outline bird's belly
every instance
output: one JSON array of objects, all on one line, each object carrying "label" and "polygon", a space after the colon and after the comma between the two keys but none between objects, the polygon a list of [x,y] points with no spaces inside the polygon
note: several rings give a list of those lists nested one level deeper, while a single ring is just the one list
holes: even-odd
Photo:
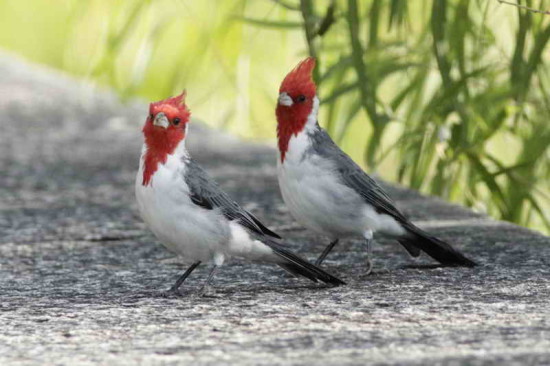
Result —
[{"label": "bird's belly", "polygon": [[229,227],[220,218],[218,213],[214,210],[207,210],[193,204],[186,196],[180,193],[174,194],[174,188],[168,190],[161,184],[145,187],[136,181],[136,196],[141,216],[156,237],[171,251],[191,261],[210,261],[216,253],[224,252],[229,238]]},{"label": "bird's belly", "polygon": [[285,162],[279,168],[279,183],[284,201],[292,215],[303,225],[312,230],[334,238],[339,238],[363,234],[367,228],[362,207],[364,205],[359,197],[347,187],[341,184],[320,165],[306,162],[295,164]]}]

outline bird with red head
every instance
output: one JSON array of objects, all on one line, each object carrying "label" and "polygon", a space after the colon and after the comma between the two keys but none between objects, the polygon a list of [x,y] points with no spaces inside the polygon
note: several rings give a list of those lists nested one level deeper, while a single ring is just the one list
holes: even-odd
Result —
[{"label": "bird with red head", "polygon": [[315,66],[315,60],[309,57],[298,64],[284,79],[280,87],[276,110],[279,157],[277,165],[279,184],[283,198],[289,210],[296,220],[312,230],[329,237],[331,241],[315,263],[319,266],[341,238],[354,237],[364,237],[367,249],[367,274],[372,270],[371,251],[374,233],[382,233],[396,239],[414,258],[424,252],[444,265],[471,267],[477,265],[447,243],[433,236],[414,225],[400,212],[391,199],[373,178],[369,176],[347,155],[338,147],[317,121],[319,102],[316,92],[316,86],[312,78],[312,72]]},{"label": "bird with red head", "polygon": [[308,57],[297,65],[285,78],[281,84],[279,91],[278,103],[276,108],[278,144],[279,149],[281,152],[281,159],[284,160],[290,137],[302,131],[306,123],[308,117],[316,105],[316,86],[312,78],[312,72],[316,63],[314,58]]}]

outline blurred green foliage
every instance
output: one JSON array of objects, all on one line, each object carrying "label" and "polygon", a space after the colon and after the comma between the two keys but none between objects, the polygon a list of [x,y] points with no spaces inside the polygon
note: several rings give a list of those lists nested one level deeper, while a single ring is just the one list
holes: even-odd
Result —
[{"label": "blurred green foliage", "polygon": [[[261,139],[275,137],[274,109],[280,80],[300,59],[309,54],[318,58],[316,77],[322,102],[320,122],[355,161],[364,161],[369,171],[427,193],[468,205],[491,215],[550,233],[550,51],[550,15],[538,14],[493,0],[378,0],[218,0],[204,1],[182,0],[36,0],[32,1],[0,0],[0,46],[37,61],[115,88],[123,98],[137,95],[155,101],[187,89],[189,105],[197,118],[247,137]],[[546,0],[520,3],[541,10],[550,6]]]}]

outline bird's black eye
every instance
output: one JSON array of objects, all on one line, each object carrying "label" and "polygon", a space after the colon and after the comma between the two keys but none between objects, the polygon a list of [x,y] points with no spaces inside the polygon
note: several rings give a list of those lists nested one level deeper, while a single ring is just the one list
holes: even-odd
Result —
[{"label": "bird's black eye", "polygon": [[180,118],[177,118],[177,117],[173,119],[173,123],[174,125],[178,125],[180,122]]},{"label": "bird's black eye", "polygon": [[154,119],[154,114],[151,113],[149,116],[149,117],[151,120]]},{"label": "bird's black eye", "polygon": [[306,99],[307,98],[303,95],[299,95],[296,99],[297,102],[300,103],[305,101]]}]

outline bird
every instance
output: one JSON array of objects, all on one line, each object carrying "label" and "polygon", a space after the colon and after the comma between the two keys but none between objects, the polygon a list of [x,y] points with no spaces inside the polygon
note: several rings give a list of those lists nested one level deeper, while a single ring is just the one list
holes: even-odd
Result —
[{"label": "bird", "polygon": [[253,215],[240,206],[193,160],[185,146],[191,112],[185,103],[186,92],[184,90],[180,95],[151,103],[142,131],[144,139],[135,182],[135,192],[140,215],[151,231],[166,248],[193,263],[164,295],[181,295],[179,288],[189,275],[202,263],[212,263],[212,268],[200,293],[206,294],[210,283],[217,269],[229,258],[238,257],[250,260],[274,263],[296,276],[302,276],[314,282],[320,281],[330,285],[343,285],[343,281],[320,269],[288,250],[280,236],[269,229]]},{"label": "bird", "polygon": [[277,123],[277,144],[278,148],[277,171],[279,186],[283,199],[291,214],[297,221],[307,228],[330,238],[330,242],[314,264],[319,266],[342,238],[361,237],[366,243],[367,266],[366,273],[370,274],[372,270],[372,242],[375,233],[381,233],[396,239],[408,252],[412,257],[417,257],[424,252],[445,266],[457,266],[472,267],[477,265],[449,244],[419,228],[400,212],[393,201],[380,185],[366,173],[345,153],[336,144],[318,122],[319,99],[316,92],[317,87],[312,78],[312,71],[315,67],[315,58],[307,57],[288,73],[281,83],[275,112]]}]

